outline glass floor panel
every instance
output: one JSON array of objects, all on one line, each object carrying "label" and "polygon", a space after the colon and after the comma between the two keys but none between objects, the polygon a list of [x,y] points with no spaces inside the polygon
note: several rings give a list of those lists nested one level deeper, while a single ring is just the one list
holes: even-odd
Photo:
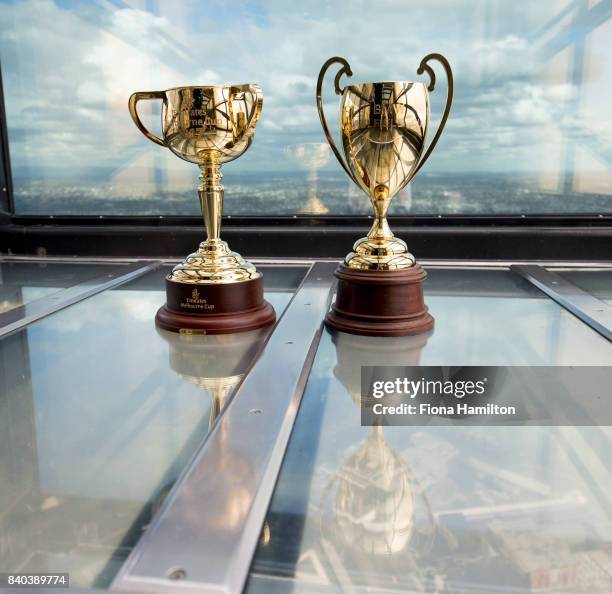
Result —
[{"label": "glass floor panel", "polygon": [[548,365],[552,366],[575,365],[610,365],[612,361],[612,345],[605,339],[522,277],[506,270],[429,269],[425,287],[426,301],[436,321],[436,326],[421,353],[421,365]]},{"label": "glass floor panel", "polygon": [[611,365],[612,345],[521,277],[504,270],[432,269],[426,284],[426,300],[437,322],[430,336],[391,338],[359,337],[325,330],[318,348],[253,563],[247,593],[350,593],[399,592],[458,593],[557,591],[583,593],[612,592],[612,521],[609,494],[612,487],[612,465],[609,460],[612,437],[611,427],[467,426],[362,427],[360,412],[360,366],[365,365]]},{"label": "glass floor panel", "polygon": [[612,269],[605,269],[603,270],[554,270],[560,275],[595,297],[611,305],[612,305]]},{"label": "glass floor panel", "polygon": [[[111,290],[104,291],[38,321],[0,340],[1,393],[0,403],[0,571],[43,572],[61,569],[70,572],[71,586],[106,587],[207,433],[209,426],[258,355],[269,330],[222,336],[184,336],[156,330],[153,315],[164,300],[164,269],[159,269]],[[280,317],[308,268],[304,266],[258,266],[267,276],[267,297]]]},{"label": "glass floor panel", "polygon": [[124,264],[120,263],[107,264],[103,263],[34,262],[14,261],[1,261],[0,266],[0,314],[20,306],[45,297],[88,280],[108,274]]}]

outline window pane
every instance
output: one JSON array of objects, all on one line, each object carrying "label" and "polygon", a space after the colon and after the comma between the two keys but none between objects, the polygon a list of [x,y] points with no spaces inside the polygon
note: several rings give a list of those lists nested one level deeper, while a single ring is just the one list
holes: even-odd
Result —
[{"label": "window pane", "polygon": [[[415,80],[419,61],[428,52],[441,52],[451,61],[455,75],[455,100],[446,131],[432,157],[412,183],[398,194],[391,205],[393,213],[608,213],[612,211],[612,117],[608,108],[612,81],[612,61],[608,60],[612,10],[609,0],[517,2],[473,0],[391,1],[373,4],[355,0],[298,3],[266,1],[220,2],[153,0],[114,2],[67,0],[15,0],[0,4],[0,42],[16,206],[19,213],[196,215],[200,211],[195,191],[198,169],[144,138],[131,122],[126,101],[134,90],[160,90],[180,85],[258,82],[264,89],[264,108],[251,149],[236,161],[224,167],[227,214],[370,214],[369,200],[345,175],[325,142],[315,107],[315,83],[321,64],[332,55],[345,56],[353,66],[355,80]],[[333,73],[326,82],[325,101],[331,128],[337,133],[338,98],[332,93]],[[432,119],[431,137],[444,104],[443,72],[431,97]],[[144,121],[154,130],[159,130],[159,105],[141,104]]]}]

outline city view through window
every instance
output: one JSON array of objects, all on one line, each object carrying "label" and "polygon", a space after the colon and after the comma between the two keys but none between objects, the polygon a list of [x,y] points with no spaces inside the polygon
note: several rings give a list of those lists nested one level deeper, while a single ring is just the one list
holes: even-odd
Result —
[{"label": "city view through window", "polygon": [[[263,0],[224,2],[133,0],[112,2],[71,0],[0,1],[0,52],[16,211],[20,214],[199,215],[196,187],[198,168],[145,139],[131,121],[126,104],[131,93],[182,86],[253,82],[262,85],[264,108],[250,149],[236,161],[224,166],[225,215],[351,215],[372,213],[368,199],[340,168],[323,135],[315,104],[316,79],[322,64],[331,56],[343,56],[351,62],[354,77],[341,83],[392,80],[428,80],[415,74],[422,57],[434,51],[446,55],[454,71],[455,97],[448,124],[434,152],[414,181],[397,195],[390,210],[395,214],[470,214],[612,213],[612,116],[608,105],[612,85],[612,62],[607,58],[612,29],[612,0],[549,0],[518,4],[503,0],[359,1],[312,1],[306,4]],[[438,83],[431,97],[431,140],[443,109],[446,90],[443,72],[438,70]],[[325,109],[332,132],[338,134],[338,98],[333,91],[333,71],[325,81]],[[153,101],[138,104],[143,121],[153,132],[160,133],[160,104]]]}]

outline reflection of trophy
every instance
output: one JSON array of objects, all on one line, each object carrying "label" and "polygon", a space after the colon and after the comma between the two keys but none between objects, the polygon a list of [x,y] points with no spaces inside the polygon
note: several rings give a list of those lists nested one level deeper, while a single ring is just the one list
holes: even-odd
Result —
[{"label": "reflection of trophy", "polygon": [[406,337],[390,337],[383,340],[373,337],[361,336],[340,332],[333,332],[332,337],[336,350],[338,363],[334,369],[334,375],[345,387],[356,405],[360,406],[361,390],[361,366],[419,366],[421,354],[432,333]]},{"label": "reflection of trophy", "polygon": [[308,200],[303,208],[299,212],[310,214],[326,214],[329,210],[327,206],[323,203],[317,194],[318,182],[318,170],[327,164],[329,160],[329,146],[324,143],[303,143],[296,145],[285,146],[285,154],[300,167],[307,170],[308,194]]},{"label": "reflection of trophy", "polygon": [[182,377],[204,390],[211,398],[210,427],[224,407],[228,398],[238,385],[246,372],[253,364],[258,356],[269,333],[266,328],[242,333],[207,336],[178,334],[158,328],[158,333],[169,345],[170,367]]},{"label": "reflection of trophy", "polygon": [[[428,72],[430,79],[429,88],[420,82],[382,82],[357,84],[341,89],[338,82],[342,74],[353,75],[348,63],[344,58],[333,57],[323,65],[317,83],[317,105],[324,132],[335,155],[348,175],[370,198],[375,213],[374,222],[368,236],[357,241],[353,250],[335,272],[338,282],[336,301],[326,319],[329,326],[352,333],[382,336],[410,335],[431,330],[434,322],[424,303],[422,283],[426,275],[409,252],[405,242],[395,237],[389,227],[386,217],[391,200],[396,193],[407,185],[429,157],[439,138],[446,122],[452,99],[453,80],[449,64],[440,54],[430,54],[422,60],[418,73]],[[346,164],[329,131],[324,115],[321,95],[323,79],[328,68],[335,62],[343,66],[335,78],[335,91],[340,96],[340,135]],[[433,58],[442,64],[448,77],[448,90],[445,110],[437,132],[425,151],[425,142],[429,121],[429,91],[433,90],[435,82],[434,72],[427,62]]]},{"label": "reflection of trophy", "polygon": [[[160,327],[173,331],[189,330],[204,331],[208,334],[229,333],[251,330],[271,324],[275,319],[274,309],[263,299],[263,281],[261,273],[238,254],[229,250],[227,243],[220,239],[220,230],[224,191],[221,182],[221,165],[242,155],[251,144],[256,124],[261,112],[263,98],[259,86],[252,84],[234,86],[180,87],[165,91],[134,93],[129,100],[130,113],[137,126],[145,136],[154,142],[168,148],[179,157],[199,166],[201,184],[198,191],[208,238],[166,277],[167,304],[157,312],[156,321]],[[163,100],[162,115],[163,140],[143,127],[136,110],[137,102],[143,99],[159,99]]]},{"label": "reflection of trophy", "polygon": [[[347,455],[326,489],[322,503],[322,510],[329,520],[321,523],[322,536],[341,554],[345,572],[360,585],[382,587],[381,579],[393,580],[395,576],[409,574],[416,583],[422,579],[419,560],[426,556],[432,545],[436,530],[434,518],[426,496],[408,465],[386,440],[382,426],[372,426],[364,442]],[[358,405],[360,397],[360,370],[362,365],[418,365],[421,353],[430,335],[391,338],[384,340],[335,332],[333,338],[337,353],[337,363],[334,373]]]},{"label": "reflection of trophy", "polygon": [[[199,387],[212,398],[209,422],[210,429],[226,405],[228,399],[259,356],[270,331],[266,328],[248,332],[210,336],[178,334],[158,328],[158,334],[168,342],[170,366],[180,376]],[[249,511],[254,491],[257,485],[255,474],[250,462],[236,444],[236,429],[231,427],[225,419],[219,427],[217,450],[218,455],[213,464],[195,471],[205,473],[206,477],[200,477],[204,483],[214,479],[215,488],[205,503],[219,510],[215,515],[201,514],[202,494],[187,487],[184,496],[189,503],[186,507],[189,529],[195,533],[206,533],[213,543],[216,538],[226,538],[240,527]],[[269,527],[264,524],[261,541],[264,545],[269,538]]]},{"label": "reflection of trophy", "polygon": [[379,555],[393,554],[403,550],[410,541],[414,527],[415,504],[409,469],[397,453],[390,447],[385,438],[382,427],[374,426],[370,431],[367,439],[354,453],[347,458],[336,475],[337,485],[335,506],[336,528],[346,542],[364,553]]},{"label": "reflection of trophy", "polygon": [[[211,397],[209,428],[213,425],[246,372],[256,361],[269,334],[269,329],[261,329],[249,332],[208,336],[181,334],[158,329],[158,334],[169,344],[169,359],[171,368],[183,378],[199,387]],[[215,507],[219,512],[213,516],[201,513],[202,493],[192,491],[188,484],[183,495],[190,504],[186,506],[189,528],[194,533],[205,532],[212,541],[235,531],[242,523],[247,513],[256,483],[253,469],[249,462],[235,445],[237,437],[228,422],[222,422],[218,429],[217,457],[213,465],[194,471],[207,473],[204,482],[214,480],[215,488],[205,503]],[[218,492],[224,494],[222,498],[217,497]]]}]

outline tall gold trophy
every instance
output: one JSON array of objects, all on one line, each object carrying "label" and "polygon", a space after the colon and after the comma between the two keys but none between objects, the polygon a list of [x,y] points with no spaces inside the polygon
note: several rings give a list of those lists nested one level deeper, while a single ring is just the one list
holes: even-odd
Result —
[{"label": "tall gold trophy", "polygon": [[[254,84],[239,85],[178,87],[163,91],[133,93],[129,100],[129,111],[138,129],[150,140],[169,149],[180,158],[199,165],[201,172],[198,192],[208,238],[166,277],[167,303],[157,311],[156,322],[163,329],[178,332],[196,332],[210,334],[232,333],[257,329],[275,322],[275,310],[263,299],[263,278],[253,265],[228,248],[227,242],[220,240],[220,231],[224,192],[221,182],[221,165],[239,157],[250,147],[263,104],[263,97],[260,87]],[[141,100],[162,99],[162,139],[145,128],[137,113],[137,103]]]},{"label": "tall gold trophy", "polygon": [[[429,73],[430,83],[400,81],[365,83],[340,88],[339,81],[342,75],[353,76],[350,66],[344,58],[335,57],[325,61],[318,78],[316,96],[319,115],[324,132],[333,152],[347,174],[370,198],[374,211],[374,222],[366,238],[359,239],[335,273],[338,280],[336,300],[326,318],[326,323],[336,329],[356,334],[379,336],[395,336],[416,334],[432,330],[434,322],[424,302],[422,284],[427,274],[417,263],[404,241],[394,236],[389,227],[386,216],[392,197],[408,184],[431,154],[447,121],[453,95],[453,75],[448,61],[441,54],[429,54],[422,60],[417,74]],[[330,133],[324,114],[321,92],[325,73],[332,64],[342,65],[334,80],[336,94],[340,95],[340,138],[346,162],[342,157]],[[443,65],[448,81],[446,104],[437,132],[426,150],[425,145],[429,122],[429,92],[434,90],[435,74],[429,63],[433,59]]]}]

